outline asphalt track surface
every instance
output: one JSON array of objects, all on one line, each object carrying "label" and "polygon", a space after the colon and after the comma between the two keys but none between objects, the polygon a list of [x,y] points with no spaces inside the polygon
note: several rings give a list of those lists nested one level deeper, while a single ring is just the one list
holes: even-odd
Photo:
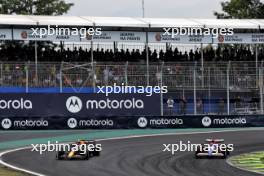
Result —
[{"label": "asphalt track surface", "polygon": [[72,161],[57,161],[55,158],[55,152],[47,152],[42,155],[36,152],[32,152],[29,150],[23,150],[7,154],[3,156],[3,161],[13,165],[19,167],[43,174],[55,176],[81,176],[85,175],[90,176],[252,176],[259,175],[253,173],[237,169],[227,164],[225,160],[217,159],[194,159],[194,152],[178,152],[174,155],[168,152],[162,152],[163,148],[163,144],[177,144],[181,140],[186,143],[189,141],[192,143],[201,143],[207,138],[221,138],[225,139],[225,143],[230,143],[234,144],[234,152],[230,155],[236,155],[242,153],[261,150],[264,149],[264,130],[257,130],[255,131],[243,131],[227,132],[203,134],[193,134],[175,135],[157,136],[137,138],[123,139],[103,141],[99,142],[102,144],[103,150],[100,157],[92,158],[87,161],[82,161],[78,160]]},{"label": "asphalt track surface", "polygon": [[68,131],[63,131],[49,132],[47,131],[43,132],[39,131],[35,132],[29,131],[9,131],[11,132],[5,131],[1,131],[0,134],[0,142],[14,141],[18,140],[22,140],[38,138],[56,137],[68,135],[78,134],[87,133],[87,131],[75,130],[77,131],[70,130]]}]

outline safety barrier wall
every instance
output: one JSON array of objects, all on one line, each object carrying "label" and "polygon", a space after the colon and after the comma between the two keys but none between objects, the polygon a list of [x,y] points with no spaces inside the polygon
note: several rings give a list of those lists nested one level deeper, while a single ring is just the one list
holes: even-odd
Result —
[{"label": "safety barrier wall", "polygon": [[151,128],[155,129],[166,128],[225,128],[248,127],[264,127],[264,115],[232,115],[228,116],[220,115],[211,115],[209,116],[169,116],[165,117],[159,116],[113,116],[105,117],[107,116],[96,117],[92,116],[88,117],[73,117],[69,116],[65,117],[60,116],[40,117],[23,117],[19,116],[10,118],[11,117],[1,117],[0,120],[1,121],[0,130],[37,130],[60,129],[142,129]]},{"label": "safety barrier wall", "polygon": [[102,93],[94,94],[55,94],[57,93],[49,94],[28,94],[20,94],[22,93],[13,94],[0,94],[0,117],[6,118],[27,117],[36,117],[47,118],[55,116],[65,119],[68,117],[76,117],[80,118],[85,117],[110,116],[121,116],[144,115],[161,115],[160,97],[157,95],[148,96],[145,94],[111,94],[107,95]]},{"label": "safety barrier wall", "polygon": [[[222,90],[216,91],[201,90],[197,90],[196,100],[196,104],[194,103],[195,101],[193,92],[189,90],[179,91],[170,92],[162,95],[152,94],[153,95],[159,96],[158,103],[161,103],[159,107],[163,113],[157,114],[167,116],[180,115],[192,115],[211,114],[228,114],[228,105],[226,97],[226,92]],[[229,115],[254,114],[261,114],[260,107],[260,98],[258,92],[243,92],[239,93],[230,93],[229,106]],[[59,87],[55,88],[35,88],[15,87],[0,87],[0,94],[12,94],[16,95],[25,93],[27,89],[28,94],[60,94],[61,91],[68,95],[75,94],[77,97],[80,94],[91,94],[98,91],[98,88],[95,89],[91,87],[85,88],[78,88],[66,87],[61,90]],[[173,107],[169,107],[168,102],[169,98],[173,100]],[[239,97],[243,97],[243,99],[239,99]],[[161,98],[164,101],[160,102]],[[195,105],[196,107],[196,114],[195,113]],[[78,93],[75,92],[78,91]]]}]

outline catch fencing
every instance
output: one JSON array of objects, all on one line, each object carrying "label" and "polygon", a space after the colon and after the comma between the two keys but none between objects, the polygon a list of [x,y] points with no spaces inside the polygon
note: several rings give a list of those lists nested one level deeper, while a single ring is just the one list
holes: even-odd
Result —
[{"label": "catch fencing", "polygon": [[[88,88],[95,88],[98,86],[112,86],[115,82],[116,85],[139,86],[167,86],[169,91],[167,95],[161,95],[163,99],[162,105],[164,109],[162,115],[176,115],[180,112],[186,114],[235,114],[239,113],[246,114],[263,114],[263,65],[261,62],[257,65],[253,62],[206,62],[202,64],[194,62],[186,62],[170,63],[166,62],[152,63],[148,66],[144,63],[131,63],[127,62],[121,63],[75,63],[68,63],[64,62],[60,63],[36,63],[27,62],[25,63],[0,63],[0,82],[1,88],[14,87],[24,87],[27,94],[33,88],[58,88],[60,93],[65,93],[65,88],[69,91],[76,93],[81,93]],[[169,98],[174,100],[174,107],[172,110],[167,106]],[[187,105],[185,105],[183,98],[187,100]],[[183,112],[180,108],[184,108]]]}]

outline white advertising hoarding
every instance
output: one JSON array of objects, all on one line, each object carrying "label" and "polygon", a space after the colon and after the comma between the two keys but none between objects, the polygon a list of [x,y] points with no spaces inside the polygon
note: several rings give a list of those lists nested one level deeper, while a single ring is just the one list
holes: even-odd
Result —
[{"label": "white advertising hoarding", "polygon": [[259,44],[264,43],[264,33],[247,34],[243,33],[239,33],[229,36],[219,36],[218,38],[214,38],[214,43],[221,43],[238,44]]},{"label": "white advertising hoarding", "polygon": [[[102,31],[101,35],[88,35],[85,37],[81,37],[81,35],[44,35],[42,36],[34,34],[33,30],[29,29],[13,29],[13,40],[27,40],[52,41],[56,42],[60,41],[71,42],[89,42],[92,40],[95,42],[125,42],[146,43],[146,33],[144,32],[116,31]],[[218,44],[218,43],[241,44],[264,44],[264,33],[253,33],[249,34],[243,33],[237,33],[231,36],[227,35],[221,35],[215,38],[211,36],[187,35],[178,35],[173,38],[169,35],[165,35],[161,32],[149,32],[148,37],[149,43],[168,43],[191,44],[197,44],[201,43],[208,44],[213,43]],[[0,40],[12,40],[12,29],[0,29]]]},{"label": "white advertising hoarding", "polygon": [[14,29],[13,33],[14,39],[15,40],[31,40],[36,41],[34,40],[41,41],[59,41],[80,42],[80,36],[76,35],[47,35],[47,34],[42,36],[34,34],[34,31],[30,29]]},{"label": "white advertising hoarding", "polygon": [[144,43],[146,39],[145,33],[143,32],[131,32],[123,31],[125,32],[113,31],[102,31],[102,35],[86,35],[86,37],[81,37],[81,35],[44,35],[42,36],[34,34],[33,30],[29,29],[14,29],[14,40],[30,40],[51,41],[56,41],[81,42],[89,42],[92,40],[95,42],[115,42],[113,41],[122,42],[136,42],[140,43],[140,42]]},{"label": "white advertising hoarding", "polygon": [[212,36],[208,36],[194,35],[177,35],[172,38],[172,36],[168,35],[163,35],[163,32],[149,32],[148,39],[149,39],[149,43],[167,43],[165,42],[172,43],[178,43],[187,44],[208,43],[212,43]]},{"label": "white advertising hoarding", "polygon": [[0,40],[12,40],[12,30],[10,29],[0,29]]},{"label": "white advertising hoarding", "polygon": [[115,42],[113,41],[120,42],[128,42],[145,43],[146,41],[146,33],[142,32],[138,32],[122,31],[102,31],[102,34],[100,35],[96,35],[90,36],[92,35],[87,35],[86,38],[82,38],[81,41],[83,42],[87,42],[92,40],[95,42]]}]

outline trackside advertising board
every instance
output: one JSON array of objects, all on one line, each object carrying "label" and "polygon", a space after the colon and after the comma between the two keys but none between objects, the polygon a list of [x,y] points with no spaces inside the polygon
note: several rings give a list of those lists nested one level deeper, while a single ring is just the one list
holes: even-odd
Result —
[{"label": "trackside advertising board", "polygon": [[[0,40],[18,40],[49,41],[54,41],[83,42],[92,42],[90,41],[99,42],[123,42],[146,43],[146,32],[121,31],[101,31],[99,35],[90,35],[86,34],[84,36],[80,34],[76,35],[70,34],[50,35],[46,34],[42,36],[35,34],[32,29],[13,29],[13,37],[12,34],[12,29],[0,29]],[[214,37],[211,35],[177,35],[173,37],[168,35],[164,35],[163,36],[164,32],[148,32],[148,43],[171,43],[194,44],[198,44],[202,43],[207,44],[215,43],[216,44],[220,43],[239,44],[259,44],[264,43],[264,33],[235,33],[232,35],[219,35],[218,37]]]},{"label": "trackside advertising board", "polygon": [[243,33],[239,33],[229,36],[223,36],[221,35],[217,37],[219,38],[214,38],[214,43],[222,43],[239,44],[248,44],[252,43],[259,44],[264,43],[264,33],[247,34]]},{"label": "trackside advertising board", "polygon": [[0,117],[0,130],[27,130],[31,129],[35,130],[46,129],[145,129],[180,128],[224,128],[247,127],[264,127],[264,115],[233,115],[227,116],[223,115],[205,116],[124,116],[118,115],[120,116],[88,116],[84,117],[68,116],[44,116],[28,117],[24,116],[8,117]]},{"label": "trackside advertising board", "polygon": [[11,29],[0,29],[0,41],[3,40],[12,40],[12,33]]},{"label": "trackside advertising board", "polygon": [[91,41],[98,42],[115,42],[113,41],[122,42],[130,42],[141,43],[145,43],[146,41],[146,35],[144,32],[140,32],[122,31],[102,31],[102,33],[101,35],[87,36],[86,37],[81,39],[82,42],[87,42]]},{"label": "trackside advertising board", "polygon": [[212,37],[212,36],[193,35],[178,35],[173,37],[171,36],[165,35],[164,36],[162,32],[150,32],[148,38],[149,36],[149,42],[152,43],[167,43],[165,42],[171,43],[175,43],[192,44],[196,44],[203,43],[208,44],[213,42]]},{"label": "trackside advertising board", "polygon": [[32,117],[36,116],[43,117],[58,116],[67,117],[71,116],[78,117],[111,116],[116,116],[151,115],[160,115],[161,111],[160,104],[160,99],[159,95],[146,96],[145,94],[110,94],[107,96],[104,94],[0,94],[0,117],[12,117],[23,116]]},{"label": "trackside advertising board", "polygon": [[13,39],[16,40],[20,40],[29,41],[27,40],[36,41],[59,41],[80,42],[80,40],[81,40],[79,35],[62,34],[60,35],[47,35],[47,34],[42,36],[34,34],[34,32],[30,29],[14,29],[13,32]]},{"label": "trackside advertising board", "polygon": [[42,36],[36,34],[30,29],[14,29],[14,40],[30,40],[39,41],[37,40],[44,41],[59,41],[80,42],[88,42],[92,41],[97,42],[112,42],[116,41],[121,42],[135,42],[144,43],[146,40],[146,35],[144,32],[140,32],[120,31],[101,31],[101,35],[88,35],[82,36],[81,34],[77,35],[69,34],[51,35],[46,34]]}]

